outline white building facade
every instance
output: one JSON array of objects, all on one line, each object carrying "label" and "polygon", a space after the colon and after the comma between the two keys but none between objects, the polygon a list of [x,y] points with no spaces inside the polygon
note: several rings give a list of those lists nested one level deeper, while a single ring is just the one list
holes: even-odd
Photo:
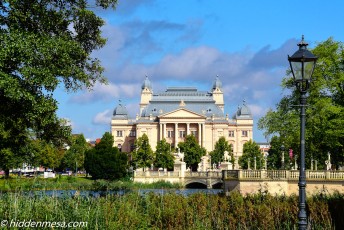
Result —
[{"label": "white building facade", "polygon": [[173,147],[177,147],[179,142],[183,142],[186,136],[191,134],[195,136],[201,146],[206,148],[208,152],[212,151],[216,143],[223,135],[232,147],[234,155],[238,157],[242,155],[243,144],[253,138],[253,120],[251,112],[245,102],[238,109],[232,117],[224,114],[224,100],[221,82],[217,76],[210,91],[198,91],[198,89],[193,87],[173,87],[167,88],[165,92],[153,93],[152,85],[147,76],[142,85],[141,91],[140,112],[135,119],[130,119],[126,107],[120,103],[114,110],[111,122],[111,131],[114,138],[114,145],[119,148],[124,152],[131,152],[135,147],[134,143],[136,139],[144,134],[148,136],[151,146],[154,150],[158,142],[165,138]]}]

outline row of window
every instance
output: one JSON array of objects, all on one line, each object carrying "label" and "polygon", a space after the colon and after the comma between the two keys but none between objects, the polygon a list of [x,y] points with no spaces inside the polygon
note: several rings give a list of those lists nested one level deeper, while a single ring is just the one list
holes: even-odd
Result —
[{"label": "row of window", "polygon": [[[248,131],[244,130],[242,132],[242,137],[248,137]],[[232,131],[229,131],[229,137],[234,137],[235,136],[234,133],[236,132]]]},{"label": "row of window", "polygon": [[[168,130],[167,133],[167,137],[169,138],[173,138],[174,136],[174,131],[172,130]],[[180,130],[182,131],[179,131],[179,138],[184,138],[186,136],[186,132],[184,130]],[[136,130],[130,130],[129,136],[131,137],[135,137],[136,135]],[[117,137],[123,137],[123,131],[121,130],[117,130]],[[248,137],[248,131],[244,130],[242,132],[242,137]],[[229,131],[229,137],[234,137],[234,131]],[[191,131],[191,134],[195,136],[197,136],[197,131]]]},{"label": "row of window", "polygon": [[[116,135],[116,137],[123,137],[123,131],[121,130],[117,130]],[[136,130],[130,130],[129,135],[131,137],[135,137],[136,135]]]}]

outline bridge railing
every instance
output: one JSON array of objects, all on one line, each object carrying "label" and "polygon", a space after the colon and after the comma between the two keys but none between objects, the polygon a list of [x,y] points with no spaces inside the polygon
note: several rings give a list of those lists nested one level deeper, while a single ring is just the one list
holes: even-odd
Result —
[{"label": "bridge railing", "polygon": [[178,177],[180,176],[180,172],[170,171],[164,172],[166,171],[134,171],[134,177]]},{"label": "bridge railing", "polygon": [[[271,180],[299,180],[299,170],[225,170],[221,173],[223,174],[223,179],[228,180],[243,180],[247,179],[252,180],[258,180],[262,179]],[[306,170],[306,179],[311,180],[344,180],[344,171],[322,171]]]},{"label": "bridge railing", "polygon": [[[166,172],[162,171],[151,171],[147,170],[149,171],[134,171],[134,177],[181,177],[181,173],[177,171],[178,172],[170,171]],[[184,173],[184,177],[207,178],[222,178],[222,171],[215,171],[197,172],[187,171],[185,172]]]},{"label": "bridge railing", "polygon": [[222,178],[222,172],[220,171],[213,171],[197,172],[187,171],[184,173],[185,177],[203,177],[201,178],[207,177],[218,178]]}]

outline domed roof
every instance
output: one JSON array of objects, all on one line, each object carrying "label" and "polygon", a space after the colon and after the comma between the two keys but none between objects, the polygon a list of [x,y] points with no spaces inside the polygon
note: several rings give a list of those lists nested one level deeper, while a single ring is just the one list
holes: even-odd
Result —
[{"label": "domed roof", "polygon": [[113,116],[114,119],[128,119],[128,112],[125,106],[121,104],[121,102],[120,100],[118,106],[114,109]]},{"label": "domed roof", "polygon": [[216,89],[217,88],[221,89],[222,87],[222,82],[220,81],[218,76],[217,75],[214,81],[212,89]]},{"label": "domed roof", "polygon": [[148,77],[147,75],[143,83],[141,89],[142,87],[142,90],[146,88],[150,89],[151,90],[152,90],[152,86],[150,80],[149,81]]},{"label": "domed roof", "polygon": [[237,111],[235,115],[234,116],[235,119],[252,119],[252,114],[250,109],[246,104],[245,100],[244,99],[243,104],[241,107],[239,106]]}]

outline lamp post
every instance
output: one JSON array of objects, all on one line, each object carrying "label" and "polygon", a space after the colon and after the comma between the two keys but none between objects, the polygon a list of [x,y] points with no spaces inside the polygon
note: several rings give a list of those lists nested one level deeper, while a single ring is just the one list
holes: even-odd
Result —
[{"label": "lamp post", "polygon": [[298,227],[300,229],[307,229],[306,197],[305,189],[306,187],[305,162],[305,117],[306,95],[308,89],[310,85],[311,79],[317,58],[311,52],[306,49],[308,44],[304,41],[304,37],[302,34],[302,41],[298,44],[299,48],[292,56],[288,56],[288,60],[290,64],[291,71],[294,79],[294,82],[300,93],[300,105],[301,109],[300,114],[300,162],[299,184],[298,182],[299,190],[299,209],[298,220],[299,218]]}]

